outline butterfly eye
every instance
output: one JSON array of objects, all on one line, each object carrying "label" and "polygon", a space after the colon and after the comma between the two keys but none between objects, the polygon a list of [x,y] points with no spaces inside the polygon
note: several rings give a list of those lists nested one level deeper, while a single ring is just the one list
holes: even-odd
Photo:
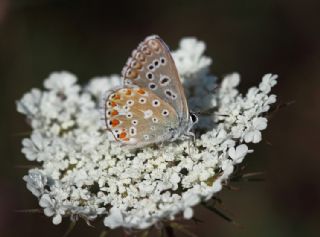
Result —
[{"label": "butterfly eye", "polygon": [[193,124],[197,123],[198,122],[198,118],[196,114],[191,112],[190,113],[190,117]]}]

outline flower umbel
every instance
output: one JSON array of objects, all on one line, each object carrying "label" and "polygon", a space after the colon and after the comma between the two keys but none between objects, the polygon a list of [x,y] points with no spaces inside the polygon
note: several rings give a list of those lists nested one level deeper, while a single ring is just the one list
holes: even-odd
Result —
[{"label": "flower umbel", "polygon": [[84,88],[77,83],[77,78],[69,72],[54,72],[44,82],[45,90],[33,89],[17,102],[17,110],[26,116],[32,128],[31,136],[22,140],[22,151],[28,160],[39,162],[42,168],[32,168],[24,178],[30,191],[37,197],[45,215],[51,217],[54,224],[59,224],[63,217],[69,216],[74,220],[80,217],[90,221],[103,216],[105,226],[112,228],[120,227],[144,229],[159,221],[174,219],[179,212],[187,219],[193,216],[193,207],[202,201],[209,199],[222,188],[222,182],[229,178],[235,165],[241,163],[248,153],[252,152],[247,144],[260,142],[262,138],[261,131],[267,128],[266,114],[277,97],[269,93],[276,82],[277,75],[266,74],[258,87],[250,88],[245,96],[241,95],[236,88],[240,81],[240,76],[236,73],[226,76],[219,85],[214,75],[209,74],[211,59],[203,55],[205,44],[193,38],[186,38],[181,41],[180,48],[172,53],[184,83],[191,110],[200,111],[215,108],[211,114],[200,116],[200,121],[195,128],[198,135],[193,145],[189,140],[172,142],[160,147],[151,146],[135,150],[124,149],[109,140],[110,134],[106,132],[100,122],[99,103],[104,91],[120,84],[120,76],[93,78]]}]

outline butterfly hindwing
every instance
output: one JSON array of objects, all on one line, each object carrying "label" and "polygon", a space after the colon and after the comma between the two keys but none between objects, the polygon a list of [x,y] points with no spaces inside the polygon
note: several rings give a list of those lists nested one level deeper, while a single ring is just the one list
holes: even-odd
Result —
[{"label": "butterfly hindwing", "polygon": [[124,145],[127,145],[133,147],[140,147],[148,144],[160,142],[171,138],[171,133],[179,124],[177,113],[175,111],[171,106],[160,98],[154,93],[138,87],[133,88],[123,88],[115,91],[109,95],[106,101],[106,112],[105,110],[106,124],[107,128],[111,131],[117,141]]}]

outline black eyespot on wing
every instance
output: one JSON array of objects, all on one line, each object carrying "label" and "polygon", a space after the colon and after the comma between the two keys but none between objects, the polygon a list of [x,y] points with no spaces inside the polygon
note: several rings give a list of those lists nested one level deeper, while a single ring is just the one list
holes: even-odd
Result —
[{"label": "black eyespot on wing", "polygon": [[166,90],[165,93],[168,97],[171,97],[172,96],[172,92],[170,90]]},{"label": "black eyespot on wing", "polygon": [[150,89],[155,90],[157,87],[158,86],[154,83],[150,83],[149,86]]},{"label": "black eyespot on wing", "polygon": [[165,58],[161,58],[160,61],[162,65],[163,63],[163,66],[166,62]]},{"label": "black eyespot on wing", "polygon": [[160,79],[160,84],[163,86],[168,84],[170,80],[167,76],[165,76]]},{"label": "black eyespot on wing", "polygon": [[148,72],[146,75],[146,76],[149,80],[153,80],[154,76],[151,72]]},{"label": "black eyespot on wing", "polygon": [[152,64],[148,66],[149,71],[150,70],[153,70],[154,68],[154,64],[153,66]]}]

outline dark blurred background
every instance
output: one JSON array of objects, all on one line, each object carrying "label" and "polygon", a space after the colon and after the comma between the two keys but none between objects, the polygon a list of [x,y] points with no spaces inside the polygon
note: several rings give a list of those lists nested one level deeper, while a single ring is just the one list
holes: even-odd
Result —
[{"label": "dark blurred background", "polygon": [[[149,34],[158,33],[173,49],[177,48],[179,40],[185,36],[194,36],[207,43],[207,55],[213,58],[212,72],[220,78],[228,73],[236,71],[242,75],[241,89],[244,93],[248,87],[255,85],[260,81],[262,74],[270,72],[279,74],[279,82],[274,91],[278,96],[279,103],[296,102],[277,113],[270,122],[268,130],[264,132],[264,141],[254,146],[255,152],[246,159],[246,172],[264,171],[268,173],[266,182],[239,182],[231,184],[241,189],[237,191],[224,190],[219,194],[233,219],[240,223],[244,228],[237,227],[201,207],[196,208],[196,216],[205,222],[189,227],[199,236],[291,236],[319,236],[320,212],[320,148],[320,9],[319,1],[305,0],[301,1],[285,0],[191,1],[187,0],[171,1],[153,1],[55,0],[0,0],[0,35],[1,128],[0,219],[0,236],[63,236],[69,225],[67,220],[58,226],[54,226],[49,219],[40,214],[32,214],[16,213],[15,210],[38,208],[37,201],[26,188],[22,177],[28,170],[20,167],[31,163],[26,161],[21,153],[21,133],[30,131],[22,116],[16,112],[15,101],[33,87],[42,87],[43,80],[51,71],[68,70],[76,74],[82,83],[94,76],[120,73],[123,65],[134,47]],[[95,228],[89,227],[81,221],[69,236],[99,236],[102,229],[100,224]],[[120,231],[116,232],[110,236],[120,236]]]}]

